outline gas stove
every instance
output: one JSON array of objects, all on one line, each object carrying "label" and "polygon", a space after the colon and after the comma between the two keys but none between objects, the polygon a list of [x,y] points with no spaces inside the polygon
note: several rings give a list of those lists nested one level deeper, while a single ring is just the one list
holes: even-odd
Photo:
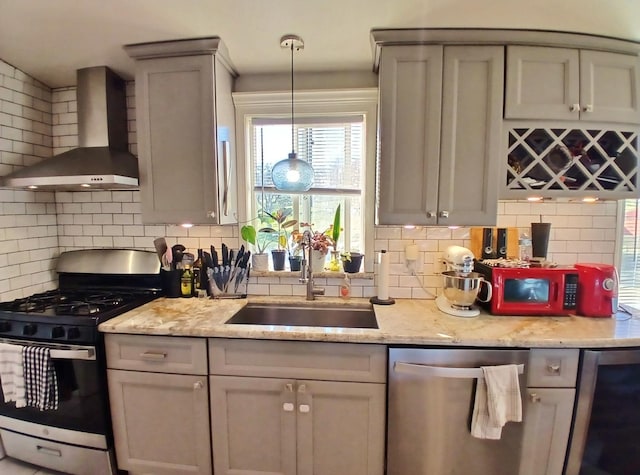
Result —
[{"label": "gas stove", "polygon": [[160,296],[159,262],[154,252],[117,249],[102,249],[66,252],[61,255],[58,262],[59,288],[12,301],[0,303],[0,338],[21,339],[37,342],[50,342],[75,344],[93,344],[98,337],[97,327],[100,323],[150,301]]}]

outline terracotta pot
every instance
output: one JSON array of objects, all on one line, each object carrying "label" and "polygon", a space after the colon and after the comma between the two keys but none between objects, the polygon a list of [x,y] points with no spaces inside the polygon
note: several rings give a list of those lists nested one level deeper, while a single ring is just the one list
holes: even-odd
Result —
[{"label": "terracotta pot", "polygon": [[343,268],[345,273],[355,273],[359,272],[361,267],[363,258],[364,258],[364,254],[362,254],[355,252],[350,253],[351,260],[343,260]]}]

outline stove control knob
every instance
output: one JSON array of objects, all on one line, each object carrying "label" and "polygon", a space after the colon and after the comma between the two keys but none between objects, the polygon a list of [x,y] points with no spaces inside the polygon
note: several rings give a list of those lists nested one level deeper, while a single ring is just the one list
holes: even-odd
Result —
[{"label": "stove control knob", "polygon": [[24,326],[22,331],[23,335],[34,335],[37,331],[37,325],[32,323],[29,323]]},{"label": "stove control knob", "polygon": [[65,332],[64,327],[58,326],[56,326],[52,328],[51,335],[52,338],[63,338],[65,334]]},{"label": "stove control knob", "polygon": [[80,332],[79,328],[75,327],[72,327],[68,329],[67,334],[67,338],[70,339],[78,339],[80,336]]},{"label": "stove control knob", "polygon": [[11,331],[11,323],[12,322],[4,320],[6,321],[0,321],[0,332],[7,332]]}]

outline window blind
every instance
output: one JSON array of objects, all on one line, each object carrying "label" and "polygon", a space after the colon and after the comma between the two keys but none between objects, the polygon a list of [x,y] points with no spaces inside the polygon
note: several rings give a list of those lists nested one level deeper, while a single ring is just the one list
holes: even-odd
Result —
[{"label": "window blind", "polygon": [[619,276],[620,280],[619,285],[619,302],[635,306],[640,308],[640,219],[640,200],[625,200],[624,205],[624,222],[621,239],[621,260]]}]

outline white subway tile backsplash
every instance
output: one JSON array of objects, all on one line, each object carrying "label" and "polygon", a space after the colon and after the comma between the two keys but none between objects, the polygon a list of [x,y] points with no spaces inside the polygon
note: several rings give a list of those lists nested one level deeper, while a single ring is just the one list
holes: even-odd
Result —
[{"label": "white subway tile backsplash", "polygon": [[[139,191],[43,192],[38,193],[0,189],[0,300],[9,300],[55,286],[54,261],[61,251],[91,247],[121,247],[153,250],[153,238],[166,235],[170,244],[181,242],[193,252],[199,247],[206,249],[212,244],[219,248],[223,242],[237,249],[240,243],[237,226],[197,226],[189,230],[175,225],[142,225]],[[0,175],[77,146],[77,112],[76,91],[74,87],[52,90],[0,60]],[[579,261],[613,262],[617,206],[615,202],[580,203],[555,201],[539,203],[520,201],[501,201],[498,205],[498,226],[528,229],[531,222],[543,221],[553,223],[548,257],[562,265]],[[388,250],[391,262],[390,293],[393,298],[432,298],[442,284],[439,261],[442,251],[451,244],[469,245],[469,228],[379,226],[375,228],[374,250]],[[305,287],[287,272],[281,276],[251,277],[249,294],[304,295]],[[130,80],[127,84],[128,121],[131,152],[136,154],[135,85]],[[351,279],[353,296],[371,297],[378,292],[373,278]],[[418,277],[409,275],[404,260],[404,248],[414,242],[419,248]],[[327,288],[327,295],[338,295],[339,278],[321,278],[317,283]]]}]

